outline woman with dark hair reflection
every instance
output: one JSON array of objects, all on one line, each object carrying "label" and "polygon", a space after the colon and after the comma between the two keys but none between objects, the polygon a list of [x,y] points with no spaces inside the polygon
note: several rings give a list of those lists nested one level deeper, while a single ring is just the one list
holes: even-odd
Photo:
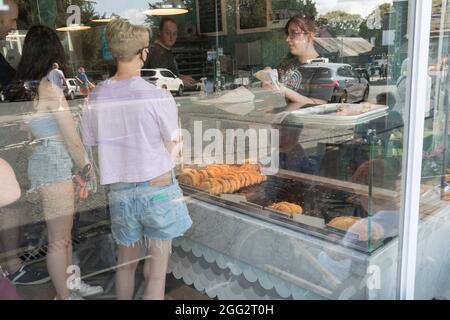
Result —
[{"label": "woman with dark hair reflection", "polygon": [[65,60],[64,50],[55,31],[45,26],[34,26],[28,31],[23,48],[23,54],[17,70],[16,79],[24,81],[29,80],[39,82],[36,98],[33,103],[33,112],[25,121],[28,128],[37,142],[29,159],[28,174],[31,185],[31,192],[37,192],[42,202],[43,213],[47,224],[48,240],[47,267],[57,294],[56,299],[69,300],[81,300],[83,296],[90,295],[93,291],[98,293],[102,287],[92,287],[82,282],[78,288],[69,289],[67,269],[72,263],[72,247],[71,234],[75,210],[74,206],[75,192],[72,180],[73,172],[80,172],[89,167],[84,147],[77,132],[75,123],[64,95],[63,91],[49,80],[48,75],[55,61],[64,66]]}]

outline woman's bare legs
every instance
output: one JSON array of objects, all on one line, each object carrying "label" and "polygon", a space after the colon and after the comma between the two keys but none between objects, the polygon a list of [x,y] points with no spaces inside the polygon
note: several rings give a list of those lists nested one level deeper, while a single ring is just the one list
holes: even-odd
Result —
[{"label": "woman's bare legs", "polygon": [[166,275],[172,244],[171,240],[166,241],[156,240],[152,240],[150,246],[147,250],[147,258],[144,266],[145,286],[143,298],[145,300],[164,300],[165,295]]},{"label": "woman's bare legs", "polygon": [[[0,209],[0,225],[2,230],[0,230],[0,253],[6,254],[6,253],[10,254],[12,252],[16,251],[18,248],[20,237],[20,229],[23,212],[17,205],[11,205],[13,206],[5,207]],[[6,269],[11,275],[18,271],[21,267],[23,263],[15,253],[11,256],[7,257],[6,263]]]},{"label": "woman's bare legs", "polygon": [[116,271],[116,283],[115,281],[117,300],[132,300],[134,294],[135,284],[135,272],[141,257],[141,245],[138,243],[134,245],[127,247],[122,245],[118,245],[118,267]]},{"label": "woman's bare legs", "polygon": [[43,187],[39,189],[42,199],[43,209],[47,224],[48,234],[48,242],[49,244],[47,256],[47,267],[57,294],[58,299],[65,299],[69,297],[70,293],[67,284],[67,277],[68,279],[67,268],[71,263],[72,251],[71,232],[73,224],[74,208],[74,189],[71,181],[67,181],[49,186]]}]

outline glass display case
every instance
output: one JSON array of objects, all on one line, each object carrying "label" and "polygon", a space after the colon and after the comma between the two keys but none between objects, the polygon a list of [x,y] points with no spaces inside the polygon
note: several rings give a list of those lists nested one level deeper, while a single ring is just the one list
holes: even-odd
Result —
[{"label": "glass display case", "polygon": [[[450,190],[448,91],[449,3],[442,0],[393,1],[349,2],[347,7],[324,0],[308,1],[261,0],[244,1],[228,0],[217,1],[187,1],[188,14],[172,17],[178,25],[172,50],[181,73],[179,78],[201,91],[182,90],[183,95],[174,97],[178,110],[179,144],[172,154],[176,160],[175,170],[194,224],[183,236],[174,240],[168,272],[177,280],[212,299],[395,299],[416,298],[450,297],[448,274],[449,260]],[[116,67],[106,40],[106,23],[119,16],[155,31],[162,18],[141,13],[148,2],[136,0],[132,9],[118,2],[75,1],[70,9],[65,1],[42,1],[34,3],[16,0],[19,7],[18,32],[11,32],[0,40],[0,58],[15,69],[20,61],[27,30],[37,22],[56,30],[68,61],[60,66],[68,80],[78,78],[81,65],[87,70],[86,76],[97,84],[115,75]],[[13,86],[0,84],[0,157],[12,165],[24,196],[10,209],[18,215],[0,215],[0,265],[15,256],[27,263],[41,263],[47,258],[48,248],[43,200],[29,192],[28,165],[30,148],[40,143],[22,130],[35,102],[11,101],[10,95],[23,89],[25,99],[32,88],[25,80]],[[109,186],[94,180],[86,202],[74,197],[75,211],[72,241],[84,275],[104,280],[105,299],[115,299],[112,271],[117,270],[116,249],[110,230]],[[81,110],[90,101],[74,98],[67,101],[77,124],[81,121]],[[16,224],[21,224],[21,242],[5,240],[4,234],[20,232]],[[182,65],[205,65],[201,73]],[[94,165],[98,161],[95,147],[89,154]],[[150,43],[156,44],[159,32],[153,32]],[[289,19],[297,16],[297,21],[293,29]],[[141,287],[135,296],[143,295]],[[154,76],[149,85],[156,85]]]},{"label": "glass display case", "polygon": [[[266,90],[252,88],[240,90],[239,94],[250,97],[247,106],[243,103],[218,103],[217,97],[189,98],[178,99],[182,146],[177,170],[179,182],[189,200],[189,207],[195,224],[181,241],[176,242],[181,249],[175,251],[175,256],[182,260],[182,256],[190,253],[209,262],[202,272],[208,274],[215,261],[236,270],[237,283],[244,281],[251,287],[248,298],[261,298],[266,295],[272,298],[303,298],[309,294],[317,298],[338,298],[353,291],[347,298],[363,298],[383,296],[378,290],[375,294],[365,286],[360,291],[355,284],[363,281],[367,269],[377,260],[386,261],[393,258],[392,241],[398,236],[399,178],[398,174],[402,159],[394,156],[395,132],[403,129],[403,124],[387,106],[374,104],[327,104],[299,110],[297,103],[287,103],[282,96]],[[184,264],[179,262],[174,268],[175,275],[188,281],[200,280],[201,276],[191,268],[180,270]],[[204,288],[211,296],[232,297],[232,289],[221,292],[205,284]],[[264,278],[274,291],[259,289]],[[245,276],[249,273],[255,275],[259,282],[250,280]],[[391,263],[391,278],[395,276],[395,269]],[[284,285],[291,289],[282,291]]]}]

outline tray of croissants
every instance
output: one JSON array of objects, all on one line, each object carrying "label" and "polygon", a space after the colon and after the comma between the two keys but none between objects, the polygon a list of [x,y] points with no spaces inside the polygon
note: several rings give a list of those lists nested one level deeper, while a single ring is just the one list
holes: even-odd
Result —
[{"label": "tray of croissants", "polygon": [[[240,193],[242,191],[262,184],[267,181],[267,176],[261,173],[261,168],[259,164],[254,164],[247,163],[240,165],[211,165],[201,169],[187,168],[182,170],[181,174],[177,177],[180,184],[202,190],[212,195],[217,196],[228,194]],[[299,204],[283,201],[268,204],[264,209],[279,214],[293,218],[303,214],[303,209]]]},{"label": "tray of croissants", "polygon": [[223,194],[233,194],[245,188],[260,184],[267,181],[267,176],[261,174],[261,165],[246,163],[241,165],[228,165],[224,164],[218,165],[210,165],[200,169],[189,168],[183,169],[178,178],[180,184],[199,189],[216,196]]}]

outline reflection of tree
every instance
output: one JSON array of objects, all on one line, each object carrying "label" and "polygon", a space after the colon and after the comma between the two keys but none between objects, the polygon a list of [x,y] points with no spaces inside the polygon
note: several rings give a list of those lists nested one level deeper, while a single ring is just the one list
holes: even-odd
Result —
[{"label": "reflection of tree", "polygon": [[[382,32],[381,28],[377,29],[373,28],[369,28],[370,24],[368,26],[368,19],[366,19],[361,23],[360,27],[359,36],[365,39],[370,41],[371,37],[376,39],[375,46],[379,48],[382,44]],[[387,3],[380,5],[378,8],[380,16],[383,22],[383,16],[391,10],[391,4]],[[376,8],[368,17],[368,18],[373,17],[376,13]]]},{"label": "reflection of tree", "polygon": [[333,11],[319,17],[317,23],[319,27],[326,27],[329,33],[333,36],[343,36],[341,35],[350,36],[357,36],[360,30],[360,26],[363,20],[361,16],[357,14],[350,14],[343,11]]},{"label": "reflection of tree", "polygon": [[[54,29],[58,27],[66,26],[68,17],[67,8],[71,5],[79,6],[81,10],[81,23],[85,25],[92,25],[91,20],[99,17],[92,3],[82,0],[16,0],[19,8],[27,13],[27,17],[23,23],[23,27],[28,27],[32,24],[41,24],[46,25]],[[100,54],[101,36],[100,29],[94,26],[92,29],[78,32],[71,32],[72,51],[66,50],[69,66],[64,66],[65,71],[70,75],[79,63],[85,65],[89,68],[102,64],[103,60]],[[68,38],[68,33],[58,32],[59,35],[66,49],[69,49]]]},{"label": "reflection of tree", "polygon": [[304,14],[311,17],[317,17],[317,11],[315,1],[311,0],[282,0],[278,1],[271,1],[271,19],[287,19],[291,17],[296,14]]},{"label": "reflection of tree", "polygon": [[240,25],[240,29],[248,29],[255,28],[266,27],[267,23],[266,12],[267,14],[267,5],[266,0],[240,0],[239,3]]}]

